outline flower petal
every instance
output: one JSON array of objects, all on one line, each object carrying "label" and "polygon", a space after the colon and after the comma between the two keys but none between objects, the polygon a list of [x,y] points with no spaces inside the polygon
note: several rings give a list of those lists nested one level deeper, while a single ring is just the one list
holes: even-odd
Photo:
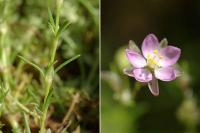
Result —
[{"label": "flower petal", "polygon": [[154,96],[158,96],[159,94],[158,80],[154,77],[156,76],[152,76],[152,80],[148,83],[148,86],[151,92]]},{"label": "flower petal", "polygon": [[145,66],[146,66],[147,62],[146,61],[143,57],[143,56],[135,52],[128,49],[126,49],[126,54],[129,61],[135,68],[141,68]]},{"label": "flower petal", "polygon": [[155,77],[163,81],[170,81],[175,79],[176,77],[175,73],[175,69],[172,67],[165,67],[167,68],[163,68],[155,69],[154,74],[155,72]]},{"label": "flower petal", "polygon": [[131,77],[134,77],[133,70],[135,68],[125,68],[123,71],[123,73]]},{"label": "flower petal", "polygon": [[159,49],[159,42],[157,38],[154,34],[150,34],[146,36],[142,44],[142,52],[145,58],[147,58],[148,54],[153,55],[153,51],[157,49]]},{"label": "flower petal", "polygon": [[136,80],[138,80],[140,82],[148,82],[152,80],[152,75],[150,71],[144,68],[137,68],[139,69],[134,69],[133,72],[134,75]]},{"label": "flower petal", "polygon": [[181,53],[181,50],[179,48],[172,46],[168,46],[166,47],[162,49],[161,49],[160,53],[162,58],[161,59],[159,62],[160,66],[165,67],[171,66],[175,64],[179,58]]}]

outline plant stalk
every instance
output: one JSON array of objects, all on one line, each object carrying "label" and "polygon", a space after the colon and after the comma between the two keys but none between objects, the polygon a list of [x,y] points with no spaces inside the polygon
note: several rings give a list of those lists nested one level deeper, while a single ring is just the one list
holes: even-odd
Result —
[{"label": "plant stalk", "polygon": [[54,76],[54,67],[53,65],[55,60],[57,48],[58,46],[59,38],[57,34],[58,34],[59,28],[60,14],[61,6],[63,1],[61,0],[57,0],[56,7],[57,8],[56,11],[55,30],[54,28],[55,34],[52,47],[51,52],[50,62],[49,65],[51,66],[48,66],[47,71],[45,78],[45,96],[43,105],[42,110],[43,114],[42,112],[41,126],[40,129],[40,133],[45,133],[46,131],[46,127],[45,129],[46,123],[46,119],[49,103],[47,106],[47,98],[49,95],[50,89],[52,89],[52,83]]}]

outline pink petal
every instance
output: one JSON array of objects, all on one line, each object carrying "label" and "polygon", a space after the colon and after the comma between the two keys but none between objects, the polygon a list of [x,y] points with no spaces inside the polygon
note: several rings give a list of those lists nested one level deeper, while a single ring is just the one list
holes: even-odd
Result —
[{"label": "pink petal", "polygon": [[162,49],[161,50],[160,52],[161,56],[161,60],[159,61],[160,65],[160,66],[165,67],[171,66],[175,64],[179,58],[181,53],[181,50],[179,48],[172,46],[168,46]]},{"label": "pink petal", "polygon": [[158,80],[153,76],[152,75],[152,79],[148,84],[148,86],[151,92],[154,96],[158,96],[159,94]]},{"label": "pink petal", "polygon": [[145,58],[147,58],[147,56],[148,54],[152,55],[154,50],[159,49],[159,42],[157,38],[154,34],[150,34],[146,36],[142,44],[142,52]]},{"label": "pink petal", "polygon": [[145,66],[146,66],[147,62],[146,61],[143,57],[143,56],[135,52],[128,49],[126,49],[126,54],[129,61],[135,68],[141,68]]},{"label": "pink petal", "polygon": [[133,68],[125,68],[123,71],[123,73],[131,77],[134,77],[133,70]]},{"label": "pink petal", "polygon": [[148,82],[152,80],[152,75],[150,71],[144,68],[137,68],[139,69],[134,69],[133,72],[134,75],[136,80],[138,80],[140,82]]},{"label": "pink petal", "polygon": [[175,79],[176,77],[175,73],[175,69],[172,67],[165,67],[167,68],[163,68],[155,69],[154,74],[155,72],[155,77],[163,81],[170,81]]}]

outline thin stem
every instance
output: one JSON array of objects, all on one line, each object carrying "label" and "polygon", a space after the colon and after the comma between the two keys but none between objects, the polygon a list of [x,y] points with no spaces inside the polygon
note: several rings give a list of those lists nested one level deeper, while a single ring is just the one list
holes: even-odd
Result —
[{"label": "thin stem", "polygon": [[46,124],[45,126],[46,116],[48,108],[44,108],[42,118],[41,122],[42,120],[41,124],[40,133],[45,133],[46,129],[45,128]]},{"label": "thin stem", "polygon": [[45,128],[46,124],[45,126],[47,113],[48,107],[49,106],[45,106],[45,103],[51,87],[51,84],[49,83],[47,83],[45,91],[45,95],[44,102],[42,109],[43,114],[42,112],[41,126],[40,129],[40,133],[45,133],[46,129]]},{"label": "thin stem", "polygon": [[[49,92],[51,88],[51,83],[47,83],[45,91],[45,93],[44,104],[46,102]],[[45,106],[43,103],[43,111],[45,107]]]},{"label": "thin stem", "polygon": [[[61,3],[59,2],[57,2],[56,16],[56,20],[55,25],[56,23],[55,27],[56,29],[55,28],[55,32],[57,35],[59,28],[59,23],[60,17]],[[61,0],[56,0],[59,1]]]},{"label": "thin stem", "polygon": [[[51,70],[48,72],[47,72],[45,80],[48,80],[46,81],[45,82],[45,86],[46,84],[45,91],[45,95],[43,107],[42,112],[43,112],[41,122],[40,133],[45,133],[46,129],[45,130],[46,117],[48,108],[49,107],[44,105],[47,103],[45,103],[49,94],[49,92],[51,88],[53,76],[51,73],[52,72],[50,71],[54,71],[53,65],[51,65],[50,68],[47,69]],[[53,64],[55,60],[56,53],[58,44],[58,36],[55,36],[54,40],[53,41],[53,45],[51,53],[50,63],[48,64]],[[57,9],[56,18],[56,30],[58,29],[59,25],[59,15],[60,9]],[[60,6],[57,6],[57,8],[60,8]]]},{"label": "thin stem", "polygon": [[8,0],[5,3],[4,11],[3,12],[2,26],[1,33],[2,31],[1,42],[1,60],[3,68],[3,79],[5,86],[6,90],[7,89],[9,88],[8,77],[8,73],[7,75],[8,69],[8,64],[7,60],[8,62],[7,56],[9,55],[8,51],[9,51],[6,47],[5,41],[7,34],[7,27],[8,29],[7,22],[8,24],[7,19],[9,14],[8,13],[10,5],[10,1]]},{"label": "thin stem", "polygon": [[61,6],[63,2],[63,0],[57,0],[56,3],[56,15],[55,26],[53,31],[55,31],[55,37],[54,35],[53,43],[51,51],[51,55],[49,65],[47,69],[47,73],[45,75],[45,96],[43,105],[42,110],[43,114],[42,112],[41,126],[40,129],[40,133],[45,133],[46,131],[45,125],[46,125],[45,123],[47,115],[48,108],[50,101],[49,102],[49,97],[51,97],[50,89],[52,89],[52,83],[54,76],[54,71],[55,73],[54,66],[55,65],[53,65],[55,61],[56,53],[58,45],[59,39],[59,34],[58,36],[59,28],[60,14]]},{"label": "thin stem", "polygon": [[50,63],[53,63],[55,59],[57,47],[58,45],[58,37],[55,37],[53,41],[53,45],[51,53],[52,53],[51,56]]}]

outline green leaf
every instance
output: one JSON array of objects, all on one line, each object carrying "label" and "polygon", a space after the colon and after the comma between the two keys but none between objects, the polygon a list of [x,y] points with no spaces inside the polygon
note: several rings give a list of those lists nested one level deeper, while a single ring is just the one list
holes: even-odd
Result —
[{"label": "green leaf", "polygon": [[49,7],[48,8],[49,20],[50,24],[51,24],[53,29],[55,29],[55,24],[53,16],[51,11]]},{"label": "green leaf", "polygon": [[26,133],[31,133],[30,127],[29,126],[29,122],[27,121],[29,121],[27,116],[24,112],[23,114],[24,120],[25,130],[26,128]]},{"label": "green leaf", "polygon": [[63,25],[61,27],[57,34],[57,36],[58,36],[71,25],[71,23],[67,21],[65,21]]},{"label": "green leaf", "polygon": [[17,56],[25,62],[32,66],[39,71],[42,75],[43,76],[44,76],[44,72],[43,71],[39,66],[34,63],[19,55]]},{"label": "green leaf", "polygon": [[62,68],[68,64],[81,56],[82,55],[77,55],[64,62],[55,69],[55,72],[57,72],[62,69]]},{"label": "green leaf", "polygon": [[48,22],[50,29],[55,36],[55,31],[53,25],[49,22]]}]

